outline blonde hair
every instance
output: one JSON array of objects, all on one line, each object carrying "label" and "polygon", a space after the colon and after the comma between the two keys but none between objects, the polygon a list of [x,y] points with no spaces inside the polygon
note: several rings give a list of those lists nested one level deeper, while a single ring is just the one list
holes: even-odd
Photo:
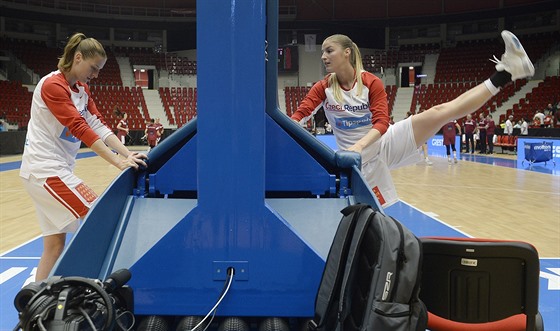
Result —
[{"label": "blonde hair", "polygon": [[[363,83],[361,74],[363,70],[363,66],[361,54],[358,47],[348,36],[340,34],[336,34],[330,36],[326,38],[324,42],[331,41],[341,46],[343,50],[349,48],[351,52],[350,57],[350,63],[354,69],[356,74],[357,84],[357,95],[361,95],[363,87]],[[328,83],[330,87],[332,87],[335,99],[339,102],[342,102],[342,90],[339,83],[335,73],[333,73],[329,76]]]},{"label": "blonde hair", "polygon": [[68,71],[72,68],[74,56],[76,52],[80,52],[85,59],[92,58],[96,56],[100,56],[104,58],[107,58],[106,52],[100,42],[93,38],[88,38],[82,33],[76,33],[70,37],[64,49],[63,55],[59,59],[58,66],[59,70],[64,71]]}]

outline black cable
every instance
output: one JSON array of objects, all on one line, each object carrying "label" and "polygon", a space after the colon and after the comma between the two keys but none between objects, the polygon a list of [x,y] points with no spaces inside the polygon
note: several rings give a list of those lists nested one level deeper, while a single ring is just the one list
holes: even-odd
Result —
[{"label": "black cable", "polygon": [[96,327],[91,318],[87,313],[82,307],[79,307],[79,310],[82,314],[84,318],[85,318],[92,329],[94,331],[98,330],[96,328]]}]

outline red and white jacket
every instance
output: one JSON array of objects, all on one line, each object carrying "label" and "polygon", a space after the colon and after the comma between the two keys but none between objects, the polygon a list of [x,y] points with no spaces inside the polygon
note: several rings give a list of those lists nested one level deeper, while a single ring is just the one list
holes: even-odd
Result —
[{"label": "red and white jacket", "polygon": [[71,87],[60,71],[54,71],[42,78],[34,90],[31,107],[31,112],[19,176],[26,178],[32,175],[38,178],[45,178],[59,175],[61,171],[73,171],[76,156],[82,141],[89,147],[99,139],[105,140],[113,132],[106,124],[91,97],[89,87],[85,84],[78,82]]},{"label": "red and white jacket", "polygon": [[[322,107],[335,135],[338,147],[342,149],[347,149],[353,145],[373,128],[377,129],[382,135],[388,130],[390,118],[388,112],[387,97],[383,83],[378,77],[366,71],[362,71],[361,76],[364,85],[361,94],[357,96],[358,88],[356,82],[350,91],[342,89],[342,103],[335,100],[333,90],[328,84],[329,75],[314,85],[299,106],[296,112],[292,115],[292,119],[299,121],[311,115]],[[363,163],[371,158],[367,149],[361,154]]]}]

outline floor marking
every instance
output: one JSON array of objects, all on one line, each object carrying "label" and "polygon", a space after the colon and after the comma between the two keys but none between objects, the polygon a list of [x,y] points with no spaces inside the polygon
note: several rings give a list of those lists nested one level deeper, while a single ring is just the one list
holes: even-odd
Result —
[{"label": "floor marking", "polygon": [[0,284],[2,284],[6,281],[10,279],[27,269],[27,267],[13,267],[1,273],[0,274]]}]

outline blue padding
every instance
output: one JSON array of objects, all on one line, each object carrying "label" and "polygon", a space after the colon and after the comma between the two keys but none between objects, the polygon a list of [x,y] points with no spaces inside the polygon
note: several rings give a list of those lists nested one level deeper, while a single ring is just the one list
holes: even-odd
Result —
[{"label": "blue padding", "polygon": [[167,138],[161,141],[156,148],[154,148],[148,153],[149,161],[149,172],[152,173],[156,171],[184,146],[196,133],[197,122],[196,118],[177,130]]},{"label": "blue padding", "polygon": [[[266,191],[271,192],[289,191],[308,192],[314,195],[334,194],[336,190],[336,175],[342,167],[348,169],[355,164],[359,164],[359,155],[351,152],[342,152],[334,153],[331,148],[314,137],[295,123],[288,120],[288,125],[295,124],[292,128],[300,132],[302,139],[308,140],[309,145],[306,149],[294,140],[294,135],[289,134],[267,116],[266,125]],[[191,121],[188,125],[178,130],[166,139],[149,153],[149,167],[147,173],[149,180],[149,195],[160,194],[172,194],[178,191],[197,191],[197,138],[195,121]],[[324,155],[326,159],[319,156]],[[321,162],[317,161],[318,156]]]},{"label": "blue padding", "polygon": [[272,109],[267,109],[267,112],[272,119],[276,122],[296,140],[303,147],[321,163],[325,166],[336,167],[336,161],[335,152],[325,144],[316,138],[294,121],[281,112],[277,107]]},{"label": "blue padding", "polygon": [[[169,158],[157,171],[149,176],[149,182],[150,188],[149,193],[152,197],[155,193],[162,194],[172,194],[178,191],[197,191],[197,137],[196,135],[186,142],[181,141],[183,147]],[[161,148],[159,145],[156,149]]]},{"label": "blue padding", "polygon": [[288,191],[309,192],[314,195],[319,195],[328,194],[332,197],[336,191],[336,176],[334,172],[329,172],[319,163],[286,132],[275,122],[267,115],[266,126],[267,135],[266,140],[266,188],[267,192],[284,192]]},{"label": "blue padding", "polygon": [[336,151],[335,154],[336,164],[338,167],[345,168],[350,168],[354,166],[358,167],[356,168],[361,168],[361,154],[357,153],[358,152],[344,151]]}]

